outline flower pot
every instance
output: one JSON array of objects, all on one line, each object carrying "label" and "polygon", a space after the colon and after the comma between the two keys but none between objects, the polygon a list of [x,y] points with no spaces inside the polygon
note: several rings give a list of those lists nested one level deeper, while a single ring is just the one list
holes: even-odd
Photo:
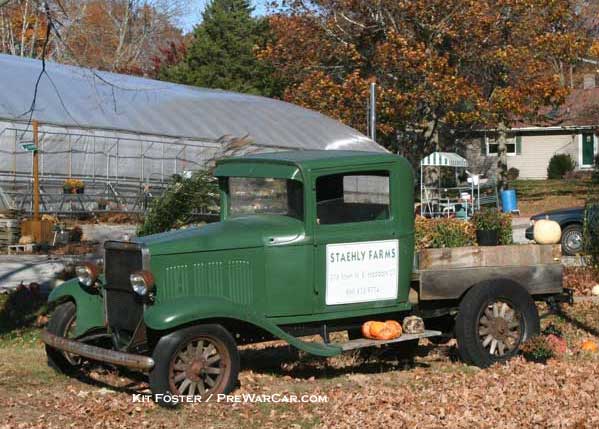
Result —
[{"label": "flower pot", "polygon": [[477,230],[476,233],[477,242],[479,246],[497,246],[499,243],[499,234],[497,230]]}]

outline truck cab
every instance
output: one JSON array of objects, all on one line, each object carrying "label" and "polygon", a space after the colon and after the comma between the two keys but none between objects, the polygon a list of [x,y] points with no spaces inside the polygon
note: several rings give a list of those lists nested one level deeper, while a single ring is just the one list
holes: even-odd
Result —
[{"label": "truck cab", "polygon": [[[59,304],[42,338],[46,345],[50,365],[61,371],[73,370],[83,358],[106,362],[147,372],[154,395],[198,395],[226,393],[235,387],[239,368],[238,345],[279,338],[306,352],[322,356],[332,356],[357,347],[392,345],[403,351],[417,346],[419,338],[457,332],[462,358],[482,367],[514,356],[520,343],[539,332],[539,321],[531,292],[515,277],[501,276],[502,268],[475,275],[445,264],[442,270],[415,270],[413,172],[407,160],[394,154],[344,151],[302,151],[257,154],[218,161],[215,170],[221,193],[221,222],[138,238],[128,242],[106,242],[103,275],[93,263],[77,267],[78,277],[52,291],[49,300]],[[400,320],[413,315],[445,321],[441,329],[407,333],[392,341],[365,340],[360,334],[361,324],[368,320]],[[529,274],[536,295],[547,298],[561,294],[561,270],[555,263],[547,270],[535,263]],[[349,341],[335,344],[328,338],[331,331],[348,331]],[[322,342],[302,340],[305,335],[320,335]]]}]

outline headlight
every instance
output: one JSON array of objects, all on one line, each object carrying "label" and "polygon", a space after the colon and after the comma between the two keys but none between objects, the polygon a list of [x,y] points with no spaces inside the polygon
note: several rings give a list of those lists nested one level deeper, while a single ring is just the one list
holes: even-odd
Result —
[{"label": "headlight", "polygon": [[80,266],[76,266],[75,271],[77,277],[80,284],[86,287],[90,287],[94,286],[99,274],[99,268],[94,264],[90,263],[86,263]]},{"label": "headlight", "polygon": [[148,271],[139,271],[130,275],[130,282],[134,292],[141,296],[145,296],[153,290],[154,284],[154,279],[152,274]]}]

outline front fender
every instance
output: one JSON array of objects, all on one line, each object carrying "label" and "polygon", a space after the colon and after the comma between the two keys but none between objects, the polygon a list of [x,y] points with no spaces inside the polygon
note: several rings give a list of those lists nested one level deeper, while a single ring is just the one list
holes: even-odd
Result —
[{"label": "front fender", "polygon": [[325,357],[338,355],[342,352],[341,348],[334,345],[304,342],[284,331],[274,323],[268,319],[255,313],[251,308],[213,297],[198,297],[193,299],[187,298],[180,298],[161,304],[156,304],[145,311],[144,316],[145,325],[155,330],[169,330],[189,323],[200,322],[205,319],[218,318],[228,318],[250,323],[265,330],[274,336],[283,340],[295,347],[308,353]]},{"label": "front fender", "polygon": [[103,300],[101,294],[93,294],[86,291],[80,286],[76,278],[67,281],[52,290],[48,298],[48,302],[58,302],[64,300],[73,300],[76,306],[76,322],[75,335],[78,336],[83,334],[93,328],[103,328],[105,319]]}]

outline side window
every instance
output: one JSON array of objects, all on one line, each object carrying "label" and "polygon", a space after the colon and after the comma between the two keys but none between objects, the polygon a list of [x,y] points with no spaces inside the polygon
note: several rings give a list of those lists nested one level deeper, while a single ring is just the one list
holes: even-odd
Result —
[{"label": "side window", "polygon": [[390,211],[389,176],[389,171],[374,171],[370,172],[349,173],[329,175],[318,177],[316,181],[317,223],[322,224],[336,224],[388,219]]}]

